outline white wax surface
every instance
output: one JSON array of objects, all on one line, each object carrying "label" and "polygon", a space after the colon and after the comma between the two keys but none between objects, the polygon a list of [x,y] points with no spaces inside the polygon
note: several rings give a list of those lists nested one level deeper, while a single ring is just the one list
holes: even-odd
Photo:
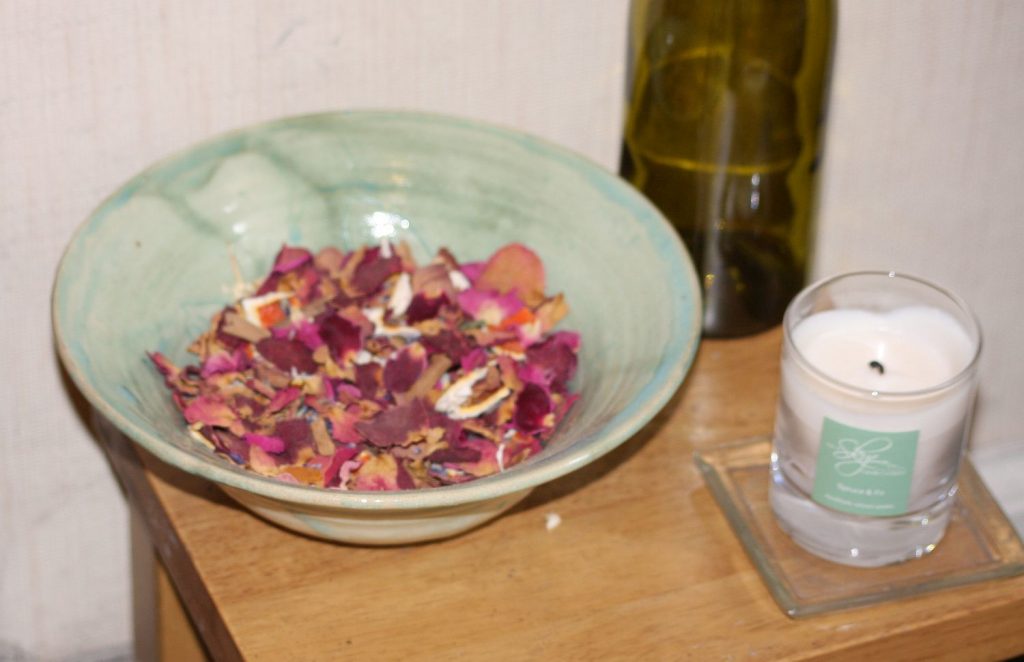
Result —
[{"label": "white wax surface", "polygon": [[[882,313],[853,309],[830,310],[814,314],[799,323],[792,332],[793,343],[808,362],[826,375],[843,383],[871,390],[894,393],[924,390],[946,382],[967,367],[972,357],[973,344],[962,326],[949,314],[936,308],[915,306]],[[882,365],[885,372],[870,365],[874,361]]]}]

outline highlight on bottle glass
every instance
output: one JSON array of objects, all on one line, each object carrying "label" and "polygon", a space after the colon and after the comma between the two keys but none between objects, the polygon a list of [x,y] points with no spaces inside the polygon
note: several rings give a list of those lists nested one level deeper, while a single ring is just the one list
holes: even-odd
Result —
[{"label": "highlight on bottle glass", "polygon": [[858,272],[833,277],[809,286],[796,297],[785,312],[780,392],[773,440],[770,499],[778,525],[800,546],[825,559],[853,566],[871,567],[900,562],[930,553],[940,541],[948,524],[957,488],[957,477],[970,428],[982,334],[975,316],[959,297],[920,278],[889,272]]}]

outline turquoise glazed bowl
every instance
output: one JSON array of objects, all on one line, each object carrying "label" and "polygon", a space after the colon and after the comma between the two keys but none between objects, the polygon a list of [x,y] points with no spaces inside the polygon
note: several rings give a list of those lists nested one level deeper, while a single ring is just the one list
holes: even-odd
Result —
[{"label": "turquoise glazed bowl", "polygon": [[[272,522],[316,537],[362,544],[396,544],[451,536],[493,518],[526,496],[532,488],[582,467],[628,439],[656,414],[681,383],[698,345],[700,300],[694,270],[680,240],[655,208],[619,178],[575,154],[524,133],[449,117],[401,112],[341,112],[284,119],[227,134],[167,158],[137,175],[111,196],[76,231],[60,264],[53,293],[53,318],[58,351],[75,384],[103,416],[161,460],[217,483],[231,497]],[[444,245],[463,261],[482,259],[512,240],[530,246],[546,264],[549,291],[564,293],[572,311],[560,326],[581,333],[580,366],[572,387],[582,395],[543,452],[500,474],[455,486],[394,492],[339,491],[289,484],[252,473],[217,455],[193,438],[145,352],[158,350],[180,365],[192,362],[185,348],[232,297],[232,254],[246,281],[265,276],[281,244],[351,249],[377,240],[382,233],[407,242],[422,262]]]}]

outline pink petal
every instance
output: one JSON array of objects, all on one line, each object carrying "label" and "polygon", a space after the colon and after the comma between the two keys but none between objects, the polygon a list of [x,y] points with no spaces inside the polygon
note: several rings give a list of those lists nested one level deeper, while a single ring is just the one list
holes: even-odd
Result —
[{"label": "pink petal", "polygon": [[463,371],[471,371],[483,366],[488,362],[488,352],[482,348],[477,348],[472,350],[462,357],[461,364],[460,364]]},{"label": "pink petal", "polygon": [[315,350],[326,343],[320,333],[321,329],[318,325],[308,321],[300,321],[294,328],[294,338],[299,340],[311,350]]},{"label": "pink petal", "polygon": [[293,270],[304,264],[312,259],[312,254],[307,250],[302,248],[283,246],[275,258],[275,262],[271,273],[276,274],[283,274]]},{"label": "pink petal", "polygon": [[457,299],[461,308],[475,319],[483,321],[492,326],[497,326],[506,318],[523,308],[523,301],[513,292],[499,294],[495,292],[472,288],[459,293]]},{"label": "pink petal", "polygon": [[459,269],[471,283],[475,284],[479,280],[480,276],[483,272],[485,266],[484,262],[479,261],[460,264]]},{"label": "pink petal", "polygon": [[289,387],[276,393],[266,408],[267,411],[272,413],[280,410],[298,398],[302,394],[301,390],[295,387]]},{"label": "pink petal", "polygon": [[286,447],[285,441],[278,437],[274,436],[270,436],[253,433],[246,433],[242,438],[251,445],[259,448],[266,452],[275,454],[283,452]]},{"label": "pink petal", "polygon": [[203,362],[201,369],[201,375],[204,379],[216,374],[232,372],[239,372],[245,370],[250,365],[250,361],[243,348],[239,348],[230,353],[222,352],[211,355]]}]

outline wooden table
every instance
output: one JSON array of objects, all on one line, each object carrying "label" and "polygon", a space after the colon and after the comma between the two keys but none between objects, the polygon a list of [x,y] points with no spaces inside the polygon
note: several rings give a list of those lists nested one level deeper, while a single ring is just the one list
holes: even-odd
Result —
[{"label": "wooden table", "polygon": [[[146,531],[209,655],[223,660],[352,659],[721,659],[733,657],[863,659],[1000,659],[1024,652],[1024,576],[969,586],[887,604],[791,621],[776,606],[692,463],[692,453],[724,442],[770,432],[777,389],[778,329],[749,339],[704,341],[687,381],[662,413],[635,437],[600,461],[537,490],[512,512],[476,530],[447,541],[396,548],[358,548],[309,539],[278,528],[235,506],[213,485],[168,467],[119,436],[110,441],[111,457],[138,518],[136,545],[146,557]],[[185,657],[169,633],[188,638],[187,626],[173,616],[175,601],[158,567],[153,602],[160,605],[163,656]],[[549,530],[545,521],[553,512],[562,524]]]}]

